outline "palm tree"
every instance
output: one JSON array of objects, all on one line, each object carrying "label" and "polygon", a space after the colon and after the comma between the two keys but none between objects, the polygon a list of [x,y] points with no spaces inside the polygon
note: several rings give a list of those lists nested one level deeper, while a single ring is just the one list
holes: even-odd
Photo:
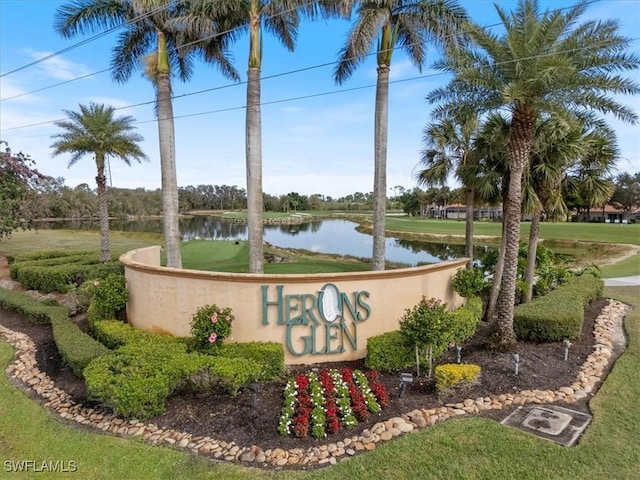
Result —
[{"label": "palm tree", "polygon": [[[178,195],[175,154],[175,140],[171,83],[171,73],[176,71],[182,81],[189,80],[192,70],[192,53],[196,50],[181,47],[193,41],[172,25],[173,18],[184,13],[187,4],[165,0],[76,0],[60,7],[56,13],[55,26],[56,31],[67,38],[82,34],[99,32],[119,26],[124,28],[113,51],[111,64],[113,80],[123,84],[141,64],[145,66],[147,75],[153,83],[156,93],[162,186],[164,235],[167,257],[167,266],[181,268]],[[192,47],[200,47],[208,60],[215,61],[224,75],[232,79],[237,79],[238,75],[228,61],[225,50],[225,36],[221,35]]]},{"label": "palm tree", "polygon": [[101,241],[101,262],[107,262],[111,261],[109,234],[109,223],[107,190],[105,172],[105,163],[110,156],[119,158],[130,166],[132,160],[140,161],[147,158],[138,145],[143,139],[141,135],[132,132],[134,119],[130,116],[114,118],[114,108],[92,103],[88,106],[79,105],[80,112],[64,111],[69,119],[55,122],[56,126],[65,131],[52,137],[57,140],[50,147],[54,149],[53,154],[72,153],[68,166],[72,166],[85,155],[93,153],[97,169],[96,181],[98,198]]},{"label": "palm tree", "polygon": [[401,48],[419,69],[425,62],[427,40],[447,49],[458,48],[462,35],[462,29],[467,17],[463,9],[454,0],[364,0],[358,2],[356,22],[348,34],[346,43],[340,53],[334,76],[338,84],[345,82],[369,55],[377,37],[377,76],[374,131],[374,191],[373,214],[373,270],[383,270],[385,266],[386,167],[387,157],[389,78],[392,55],[396,47]]},{"label": "palm tree", "polygon": [[511,125],[508,150],[509,170],[510,174],[504,232],[506,239],[503,284],[498,301],[496,347],[511,351],[516,345],[513,321],[522,197],[521,180],[529,161],[534,138],[536,123],[542,111],[565,117],[569,110],[597,111],[605,114],[612,113],[622,120],[634,123],[638,118],[633,110],[612,98],[611,94],[640,94],[640,87],[631,80],[615,73],[638,68],[640,59],[625,52],[631,40],[617,34],[618,24],[614,20],[577,23],[587,7],[584,2],[564,11],[540,11],[537,0],[520,0],[515,11],[509,14],[496,5],[505,33],[500,37],[479,26],[470,26],[469,34],[477,47],[465,48],[456,55],[448,55],[437,65],[439,69],[454,74],[454,79],[447,85],[432,92],[428,99],[433,102],[470,101],[481,112],[506,108],[511,114]]},{"label": "palm tree", "polygon": [[583,146],[585,150],[582,156],[572,166],[563,180],[563,187],[567,194],[580,199],[587,212],[587,220],[589,217],[589,212],[592,207],[603,206],[608,202],[614,193],[615,187],[611,178],[615,162],[619,156],[619,151],[615,134],[608,126],[601,122],[590,128],[586,126],[582,133]]},{"label": "palm tree", "polygon": [[449,176],[453,171],[456,177],[462,182],[465,193],[466,212],[465,217],[465,256],[470,258],[466,268],[472,268],[473,262],[473,231],[475,192],[475,182],[478,176],[478,165],[473,156],[472,144],[479,127],[479,117],[470,109],[461,109],[452,117],[429,125],[425,128],[424,137],[424,148],[421,158],[421,163],[424,168],[417,172],[415,177],[419,185],[446,185]]},{"label": "palm tree", "polygon": [[535,141],[529,169],[524,172],[523,189],[523,211],[530,213],[532,217],[529,234],[527,262],[524,280],[526,286],[522,301],[527,302],[532,299],[540,224],[543,213],[548,221],[565,217],[567,209],[562,197],[561,183],[564,173],[571,165],[583,153],[585,142],[582,136],[582,126],[579,121],[569,122],[563,119],[552,117],[537,122],[535,136]]},{"label": "palm tree", "polygon": [[178,22],[187,32],[196,37],[210,36],[212,31],[228,31],[233,39],[239,38],[239,33],[249,30],[249,42],[246,115],[246,156],[247,212],[249,255],[249,272],[254,273],[263,273],[263,222],[262,218],[264,207],[262,187],[262,139],[261,116],[261,94],[262,40],[263,30],[270,32],[290,51],[294,50],[298,27],[301,14],[313,18],[320,14],[328,16],[348,14],[352,0],[324,0],[318,1],[296,0],[193,0],[188,13],[179,18]]}]

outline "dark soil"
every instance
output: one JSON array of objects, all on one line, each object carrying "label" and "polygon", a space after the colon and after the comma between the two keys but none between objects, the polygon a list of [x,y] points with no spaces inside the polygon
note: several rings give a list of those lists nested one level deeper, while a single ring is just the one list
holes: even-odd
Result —
[{"label": "dark soil", "polygon": [[[276,430],[282,403],[282,394],[285,380],[259,384],[256,407],[252,408],[251,391],[244,389],[235,397],[218,393],[198,394],[183,392],[175,394],[168,400],[166,412],[150,421],[163,428],[171,428],[236,443],[241,446],[257,445],[264,449],[273,448],[302,448],[337,441],[356,434],[382,420],[409,412],[417,408],[429,408],[494,394],[511,393],[528,389],[554,390],[562,386],[569,386],[574,382],[578,371],[588,355],[593,351],[594,340],[593,331],[594,321],[607,301],[601,298],[586,308],[584,326],[581,338],[572,342],[568,360],[564,362],[562,342],[544,344],[520,342],[517,349],[521,360],[518,376],[514,375],[514,367],[510,354],[491,352],[485,348],[488,331],[487,327],[481,326],[475,337],[462,349],[462,362],[479,364],[483,370],[479,383],[448,397],[437,396],[433,381],[422,378],[410,384],[403,397],[399,397],[399,374],[381,374],[380,378],[390,393],[391,406],[353,430],[339,432],[323,440],[287,438],[281,437]],[[48,374],[58,386],[72,395],[77,402],[86,402],[84,383],[61,363],[49,326],[33,326],[21,316],[0,310],[0,323],[11,329],[27,333],[38,346],[37,359],[40,369]],[[365,369],[363,363],[357,362],[290,367],[289,373],[323,367],[345,367]],[[456,362],[455,352],[452,348],[440,359],[439,363]],[[506,416],[507,409],[482,414],[499,418]],[[586,411],[588,404],[584,401],[571,407]]]}]

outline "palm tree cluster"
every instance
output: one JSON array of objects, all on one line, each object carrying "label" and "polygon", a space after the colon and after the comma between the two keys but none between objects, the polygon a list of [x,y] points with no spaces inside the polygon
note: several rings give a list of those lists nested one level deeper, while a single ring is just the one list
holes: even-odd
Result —
[{"label": "palm tree cluster", "polygon": [[[167,265],[180,268],[177,189],[171,85],[172,74],[188,81],[194,56],[216,65],[227,79],[240,80],[227,49],[244,34],[248,32],[246,124],[246,182],[249,235],[250,272],[263,272],[262,236],[262,141],[260,85],[264,31],[273,34],[289,51],[294,49],[301,18],[354,17],[333,75],[337,84],[345,82],[372,52],[376,52],[377,66],[374,124],[373,270],[385,269],[385,221],[389,80],[393,51],[401,49],[419,70],[426,62],[427,46],[435,46],[442,55],[435,68],[452,75],[450,83],[429,93],[426,100],[434,104],[433,122],[426,127],[418,183],[426,185],[445,185],[451,173],[465,186],[467,210],[466,253],[472,258],[473,208],[476,197],[485,201],[501,201],[504,209],[502,259],[496,272],[490,310],[497,304],[497,331],[501,347],[511,349],[516,342],[512,324],[521,213],[525,210],[535,219],[529,244],[535,253],[538,219],[563,216],[566,210],[559,192],[574,189],[603,197],[611,193],[611,185],[601,180],[617,156],[615,137],[599,114],[611,114],[630,122],[638,121],[634,112],[612,96],[639,93],[638,85],[617,73],[639,67],[639,58],[626,53],[630,40],[619,35],[615,21],[579,21],[587,6],[584,1],[568,9],[541,12],[537,0],[521,0],[511,14],[496,6],[504,32],[500,35],[473,23],[457,0],[74,0],[58,9],[55,29],[66,37],[122,26],[123,30],[112,53],[112,79],[124,83],[135,69],[143,66],[156,91]],[[82,115],[74,118],[79,121],[99,107],[81,107]],[[65,151],[81,152],[69,144]]]},{"label": "palm tree cluster", "polygon": [[[429,184],[439,183],[452,170],[469,191],[479,191],[485,198],[498,193],[502,199],[504,213],[501,261],[496,271],[488,312],[491,321],[497,300],[496,323],[497,347],[511,351],[516,345],[513,322],[521,215],[524,211],[532,214],[526,298],[531,296],[539,220],[543,212],[549,218],[563,215],[566,210],[562,200],[562,189],[576,188],[589,189],[590,197],[606,201],[613,192],[612,184],[604,179],[618,155],[614,135],[599,114],[610,114],[633,124],[639,119],[633,110],[616,100],[613,95],[640,94],[640,86],[617,72],[639,68],[640,58],[626,52],[630,39],[618,35],[618,23],[610,20],[578,22],[588,4],[582,2],[568,9],[541,12],[537,0],[521,0],[511,14],[496,6],[504,31],[503,35],[496,35],[486,28],[471,24],[468,28],[470,43],[453,54],[446,55],[436,65],[438,69],[453,75],[453,79],[446,85],[431,92],[426,99],[436,105],[432,114],[437,122],[427,127],[425,134],[426,148],[422,158],[424,168],[417,174],[420,181]],[[576,179],[570,172],[586,170],[592,173]],[[472,106],[474,114],[469,115],[464,106]]]}]

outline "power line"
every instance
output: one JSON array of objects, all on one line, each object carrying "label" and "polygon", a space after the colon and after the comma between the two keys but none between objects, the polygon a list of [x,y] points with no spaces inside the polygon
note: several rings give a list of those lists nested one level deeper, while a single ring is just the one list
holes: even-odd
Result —
[{"label": "power line", "polygon": [[[126,25],[135,23],[168,8],[169,4],[167,5],[140,15],[119,25],[110,28],[100,33],[71,45],[63,49],[40,58],[34,61],[22,66],[5,73],[0,74],[0,78],[17,72],[46,61],[76,48],[91,42],[115,31]],[[81,77],[85,78],[86,76]]]},{"label": "power line", "polygon": [[[153,11],[148,12],[115,27],[109,29],[94,36],[79,42],[64,49],[41,58],[35,61],[6,73],[0,75],[0,78],[24,69],[42,62],[78,47],[95,40],[112,32],[126,25],[130,25],[162,11],[169,7],[169,3],[165,6]],[[44,90],[69,83],[105,72],[110,70],[110,68],[89,74],[52,85],[40,88],[33,91],[27,92],[3,99],[0,99],[1,102],[17,98]],[[176,51],[234,31],[243,28],[243,26],[239,26],[234,28],[212,34],[182,45],[178,46],[172,50]],[[292,7],[277,14],[267,17],[272,18],[283,15],[304,6]],[[314,0],[310,0],[305,6],[310,6]]]},{"label": "power line", "polygon": [[[267,102],[260,103],[262,105],[268,105],[329,95],[374,87],[375,84],[307,95],[297,97],[293,97]],[[266,80],[302,72],[333,65],[337,61],[333,61],[266,76],[261,78],[261,80]],[[567,53],[578,52],[586,49],[586,47],[572,49],[560,52],[551,52],[518,59],[510,60],[493,65],[503,65],[523,61],[531,60],[561,53]],[[242,85],[248,83],[245,81],[234,83],[183,94],[172,97],[174,100],[200,94]],[[177,119],[243,109],[247,107],[245,105],[222,109],[177,116],[173,119]],[[448,72],[441,72],[388,82],[391,84],[436,77],[451,74]],[[58,122],[67,119],[63,118],[61,119],[51,120],[4,129],[4,131],[10,131],[44,125]],[[130,105],[114,108],[114,110],[122,110],[155,103],[155,99],[152,100]],[[161,120],[159,119],[133,122],[137,124],[149,123]],[[640,38],[633,38],[629,41],[638,41]],[[589,3],[595,3],[602,0],[594,0]]]},{"label": "power line", "polygon": [[[0,99],[0,102],[2,102],[28,95],[83,79],[109,71],[110,67],[102,70],[71,79],[31,91],[22,93],[11,97]],[[36,64],[47,59],[69,50],[100,37],[102,33],[68,48],[32,63],[24,66],[0,76],[1,77]],[[175,51],[234,31],[243,27],[239,26],[228,30],[216,33],[177,47],[172,50]],[[292,8],[271,16],[270,18],[284,14],[294,10],[299,7],[292,7]],[[113,27],[109,32],[128,24],[135,23],[137,19],[133,19],[117,27]],[[318,68],[324,66],[331,65],[336,61],[328,63],[305,68],[308,69]],[[482,28],[489,28],[502,25],[502,23],[499,22],[484,26]],[[592,0],[584,3],[588,5],[599,2],[603,0]],[[167,7],[147,13],[145,16],[150,16]],[[280,77],[292,73],[297,73],[298,71],[280,73]],[[565,7],[557,10],[562,11],[573,7]],[[378,55],[375,51],[367,56]],[[313,3],[311,0],[307,5]],[[239,82],[242,84],[247,82]]]},{"label": "power line", "polygon": [[[367,85],[305,95],[269,101],[260,103],[260,106],[264,106],[338,94],[377,87],[375,83]],[[491,66],[504,65],[517,62],[531,60],[561,53],[569,53],[582,51],[588,49],[584,47],[526,57],[497,63]],[[225,112],[245,109],[247,105],[243,105],[208,111],[174,116],[173,119],[179,119]],[[451,72],[439,72],[426,75],[421,75],[408,78],[389,81],[389,84],[394,84],[437,77],[442,76],[451,75]],[[175,99],[241,85],[247,82],[241,82],[237,84],[230,84],[180,95],[175,97]],[[296,73],[332,64],[336,62],[331,62],[310,67],[306,67],[288,72],[271,75],[262,79],[268,79],[275,78],[292,73]],[[8,131],[54,123],[66,119],[65,118],[5,129],[4,131]],[[121,110],[155,103],[155,100],[145,102],[116,108],[113,110]],[[157,119],[132,122],[135,124],[143,124],[157,122],[168,118]],[[640,40],[640,38],[636,38],[632,41]],[[39,135],[33,137],[45,136],[49,135]]]}]

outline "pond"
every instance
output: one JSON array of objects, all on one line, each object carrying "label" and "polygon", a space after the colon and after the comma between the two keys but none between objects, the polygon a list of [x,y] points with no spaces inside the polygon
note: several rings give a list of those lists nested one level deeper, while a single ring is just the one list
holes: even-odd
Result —
[{"label": "pond", "polygon": [[[356,222],[344,219],[319,219],[299,224],[264,225],[264,240],[272,245],[284,248],[303,249],[320,253],[346,255],[371,259],[373,239],[371,235],[358,232]],[[397,262],[413,266],[451,260],[464,256],[464,245],[404,240],[393,237],[386,237],[386,261]],[[202,240],[247,240],[247,224],[227,222],[214,217],[204,216],[180,218],[180,230],[183,241]],[[162,220],[135,220],[134,221],[112,220],[109,227],[113,230],[162,233]],[[98,224],[91,222],[78,222],[65,221],[49,224],[51,228],[98,229]],[[475,247],[484,250],[484,246]]]}]

